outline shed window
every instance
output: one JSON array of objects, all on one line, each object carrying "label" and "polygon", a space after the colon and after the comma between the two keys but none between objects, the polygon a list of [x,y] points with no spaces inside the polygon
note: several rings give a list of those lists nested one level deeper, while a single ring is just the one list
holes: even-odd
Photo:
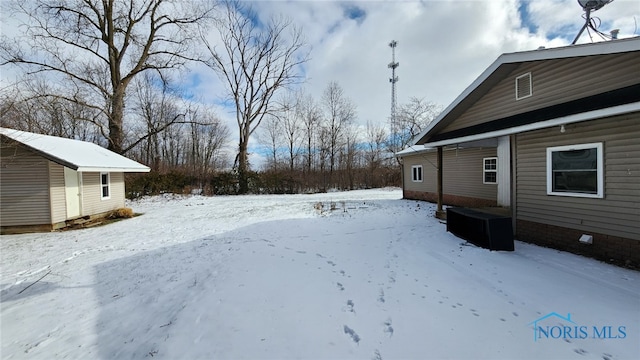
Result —
[{"label": "shed window", "polygon": [[547,148],[547,195],[555,195],[581,197],[602,198],[604,190],[603,161],[603,147],[602,143],[590,143],[577,145],[553,147]]},{"label": "shed window", "polygon": [[483,184],[497,184],[497,157],[492,157],[488,158],[483,158]]},{"label": "shed window", "polygon": [[102,173],[100,174],[101,184],[101,199],[109,199],[110,197],[110,178],[109,173]]},{"label": "shed window", "polygon": [[532,77],[530,72],[516,77],[515,82],[515,90],[516,100],[518,100],[532,96]]},{"label": "shed window", "polygon": [[412,166],[412,181],[415,182],[422,182],[423,180],[423,170],[422,165],[416,165]]}]

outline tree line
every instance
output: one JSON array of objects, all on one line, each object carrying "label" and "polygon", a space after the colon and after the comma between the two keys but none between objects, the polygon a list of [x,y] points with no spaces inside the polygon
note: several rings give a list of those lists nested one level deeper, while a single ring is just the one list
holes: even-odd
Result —
[{"label": "tree line", "polygon": [[[0,124],[4,127],[94,142],[146,164],[153,169],[151,174],[126,177],[131,196],[168,191],[183,191],[193,189],[207,193],[242,193],[324,191],[333,188],[349,189],[399,184],[399,171],[392,155],[437,114],[438,106],[417,98],[401,107],[393,127],[388,131],[381,125],[356,126],[357,109],[338,83],[330,82],[319,100],[303,93],[302,67],[309,59],[310,50],[301,29],[288,18],[279,15],[263,21],[248,3],[238,1],[110,0],[35,0],[2,2],[2,12],[23,20],[21,34],[0,36],[0,65],[18,71],[15,83],[0,90]],[[237,150],[229,151],[228,141],[231,131],[218,117],[214,108],[180,88],[181,78],[191,64],[201,64],[217,75],[224,87],[225,94],[203,94],[209,98],[223,95],[226,102],[234,110],[238,133]],[[258,152],[267,159],[262,168],[251,168],[250,151]],[[260,150],[251,149],[249,144],[260,144]]]}]

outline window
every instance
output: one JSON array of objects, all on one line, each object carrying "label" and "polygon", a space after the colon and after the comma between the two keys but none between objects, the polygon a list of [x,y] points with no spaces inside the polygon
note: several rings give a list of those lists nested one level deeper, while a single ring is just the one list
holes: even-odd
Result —
[{"label": "window", "polygon": [[547,148],[547,194],[554,195],[581,197],[602,198],[604,190],[603,161],[603,147],[602,143],[592,143],[590,144],[585,144]]},{"label": "window", "polygon": [[415,165],[413,166],[412,167],[412,181],[415,182],[422,182],[423,180],[422,165]]},{"label": "window", "polygon": [[516,100],[523,99],[532,96],[532,81],[531,72],[516,77],[515,84],[515,90]]},{"label": "window", "polygon": [[109,173],[102,173],[100,174],[101,188],[101,199],[109,199],[110,197],[110,178]]},{"label": "window", "polygon": [[483,184],[497,184],[497,157],[493,157],[489,158],[483,158]]}]

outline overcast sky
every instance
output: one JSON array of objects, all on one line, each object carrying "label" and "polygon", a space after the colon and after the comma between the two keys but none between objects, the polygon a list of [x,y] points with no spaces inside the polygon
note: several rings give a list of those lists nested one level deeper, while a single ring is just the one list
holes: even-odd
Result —
[{"label": "overcast sky", "polygon": [[[262,0],[251,2],[261,20],[267,20],[271,15],[285,14],[301,27],[311,48],[311,58],[305,68],[306,82],[303,87],[318,100],[329,81],[337,81],[357,107],[357,124],[364,125],[368,121],[385,124],[390,114],[391,92],[389,64],[391,60],[390,40],[397,40],[396,59],[399,63],[397,70],[397,104],[406,103],[410,97],[419,97],[446,107],[502,53],[533,50],[543,46],[548,48],[569,45],[584,23],[583,11],[576,0],[469,0],[381,1],[375,0],[346,2],[327,0],[305,1],[301,0],[283,1]],[[601,31],[607,33],[612,29],[620,29],[620,38],[640,35],[640,6],[638,0],[616,0],[591,15],[599,19]],[[203,101],[213,103],[224,94],[221,82],[209,68],[192,67],[183,85]],[[234,135],[238,131],[231,109],[219,108],[218,113],[228,123]],[[585,32],[577,43],[591,42],[589,35]],[[6,21],[2,29],[6,34],[7,30]],[[237,146],[236,135],[232,142]],[[602,40],[595,34],[594,40]]]},{"label": "overcast sky", "polygon": [[[502,53],[531,50],[544,46],[548,48],[571,44],[584,22],[582,9],[576,0],[541,0],[537,1],[491,0],[463,1],[459,0],[395,1],[298,1],[257,1],[252,3],[262,19],[282,12],[301,26],[312,49],[311,58],[306,67],[307,82],[304,87],[317,99],[330,81],[337,81],[357,106],[359,123],[387,121],[390,113],[391,91],[389,64],[392,56],[389,41],[397,40],[396,59],[400,64],[397,70],[397,100],[399,105],[414,96],[446,106],[451,102]],[[615,28],[620,29],[620,38],[640,34],[635,21],[640,21],[640,6],[638,0],[616,0],[591,15],[601,18],[600,30],[606,33]],[[212,72],[197,74],[204,93],[214,92],[219,83]],[[585,31],[577,43],[591,42]],[[596,35],[593,40],[602,40]]]}]

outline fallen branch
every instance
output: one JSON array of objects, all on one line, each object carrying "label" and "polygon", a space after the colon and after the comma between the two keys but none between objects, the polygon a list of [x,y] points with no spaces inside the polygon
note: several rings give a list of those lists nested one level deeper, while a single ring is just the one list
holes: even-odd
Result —
[{"label": "fallen branch", "polygon": [[52,272],[50,271],[44,274],[44,275],[34,282],[30,284],[30,285],[26,287],[17,294],[19,294],[23,293],[26,290],[40,281],[49,274]]}]

